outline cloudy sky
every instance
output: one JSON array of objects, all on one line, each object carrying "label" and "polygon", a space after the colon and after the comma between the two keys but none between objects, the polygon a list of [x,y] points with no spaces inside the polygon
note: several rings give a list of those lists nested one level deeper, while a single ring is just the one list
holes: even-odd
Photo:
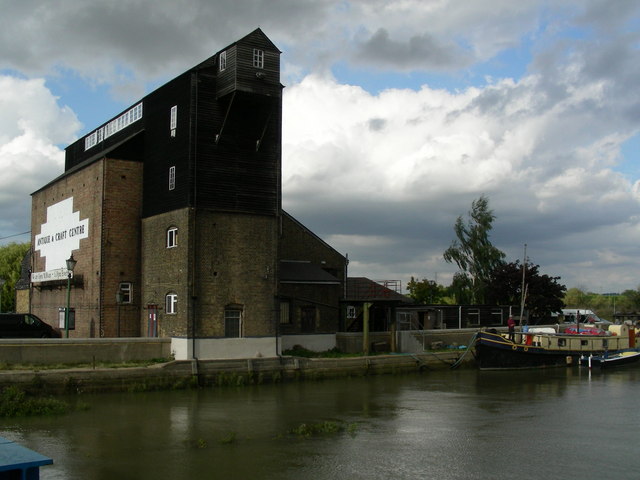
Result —
[{"label": "cloudy sky", "polygon": [[465,217],[474,199],[486,194],[496,217],[490,240],[513,261],[522,258],[525,243],[530,261],[568,286],[604,293],[640,287],[640,3],[636,0],[340,0],[57,0],[0,0],[0,243],[29,241],[30,194],[63,172],[64,147],[139,100],[142,96],[260,26],[282,52],[282,82],[284,86],[283,165],[283,202],[286,210],[351,260],[348,273],[376,279],[399,279],[404,286],[411,276],[449,283],[456,267],[445,263],[441,255],[454,238],[453,225],[459,214]]}]

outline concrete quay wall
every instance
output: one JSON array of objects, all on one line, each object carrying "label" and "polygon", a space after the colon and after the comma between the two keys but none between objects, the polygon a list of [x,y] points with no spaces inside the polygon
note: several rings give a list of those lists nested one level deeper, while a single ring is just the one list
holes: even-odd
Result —
[{"label": "concrete quay wall", "polygon": [[[319,358],[285,357],[195,361],[176,361],[144,367],[100,369],[84,368],[49,370],[0,370],[0,388],[12,385],[32,393],[83,393],[117,391],[140,391],[183,388],[199,386],[235,386],[301,380],[318,380],[337,377],[426,372],[431,370],[448,368],[462,356],[460,352],[445,352],[436,354],[394,355],[382,355],[362,357],[334,358]],[[462,366],[473,366],[473,355],[463,357]]]}]

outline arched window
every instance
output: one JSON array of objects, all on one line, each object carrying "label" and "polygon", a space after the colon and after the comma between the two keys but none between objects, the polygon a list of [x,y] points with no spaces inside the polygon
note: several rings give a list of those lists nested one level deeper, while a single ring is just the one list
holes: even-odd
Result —
[{"label": "arched window", "polygon": [[167,229],[166,242],[166,248],[172,248],[177,247],[178,229],[177,227],[171,227]]},{"label": "arched window", "polygon": [[178,297],[176,293],[171,292],[166,295],[165,300],[165,313],[168,314],[177,314]]}]

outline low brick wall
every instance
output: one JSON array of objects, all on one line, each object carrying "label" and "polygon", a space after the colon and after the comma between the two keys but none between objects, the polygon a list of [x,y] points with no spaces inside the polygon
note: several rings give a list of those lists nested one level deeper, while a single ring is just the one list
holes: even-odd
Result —
[{"label": "low brick wall", "polygon": [[93,339],[0,339],[0,364],[14,365],[15,364],[30,365],[90,363],[95,362],[112,362],[119,363],[126,362],[145,361],[155,359],[167,359],[171,357],[171,338],[117,338]]}]

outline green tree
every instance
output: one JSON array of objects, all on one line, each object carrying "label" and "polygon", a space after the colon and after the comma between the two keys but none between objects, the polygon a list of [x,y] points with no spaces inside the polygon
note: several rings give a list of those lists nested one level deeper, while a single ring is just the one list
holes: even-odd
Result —
[{"label": "green tree", "polygon": [[25,254],[30,250],[30,243],[11,243],[0,247],[0,279],[3,279],[5,282],[1,290],[1,312],[7,312],[15,310],[15,283],[19,280],[21,272],[21,265]]},{"label": "green tree", "polygon": [[590,307],[591,300],[590,295],[579,288],[574,287],[567,290],[564,298],[564,302],[568,308],[585,308]]},{"label": "green tree", "polygon": [[597,294],[592,297],[589,305],[590,309],[596,312],[600,316],[605,316],[610,319],[612,315],[612,303],[610,298],[603,295]]},{"label": "green tree", "polygon": [[445,298],[448,294],[446,287],[439,285],[435,281],[426,279],[418,280],[412,276],[410,281],[408,282],[407,287],[410,297],[416,301],[423,304],[439,304],[443,303]]},{"label": "green tree", "polygon": [[469,304],[473,303],[472,296],[472,286],[469,277],[458,271],[453,277],[449,290],[451,296],[454,300],[453,304]]},{"label": "green tree", "polygon": [[470,291],[470,297],[471,303],[485,303],[485,297],[484,292],[492,271],[503,262],[505,255],[502,251],[493,246],[488,238],[495,217],[489,207],[488,199],[484,195],[472,202],[472,207],[468,214],[468,221],[464,222],[462,216],[458,217],[454,226],[454,231],[457,238],[443,254],[446,263],[455,263],[458,267],[462,276],[466,278],[466,282],[458,281],[459,287],[466,283]]},{"label": "green tree", "polygon": [[[561,277],[553,277],[539,273],[539,266],[527,263],[525,271],[526,299],[526,308],[529,312],[531,324],[543,319],[548,319],[552,313],[559,313],[564,306],[564,300],[566,287],[558,282]],[[487,299],[489,303],[508,305],[520,304],[522,296],[522,265],[518,261],[510,263],[503,263],[493,270],[487,288]]]},{"label": "green tree", "polygon": [[616,299],[616,311],[627,312],[634,312],[640,310],[640,289],[633,290],[629,289],[622,292]]}]

